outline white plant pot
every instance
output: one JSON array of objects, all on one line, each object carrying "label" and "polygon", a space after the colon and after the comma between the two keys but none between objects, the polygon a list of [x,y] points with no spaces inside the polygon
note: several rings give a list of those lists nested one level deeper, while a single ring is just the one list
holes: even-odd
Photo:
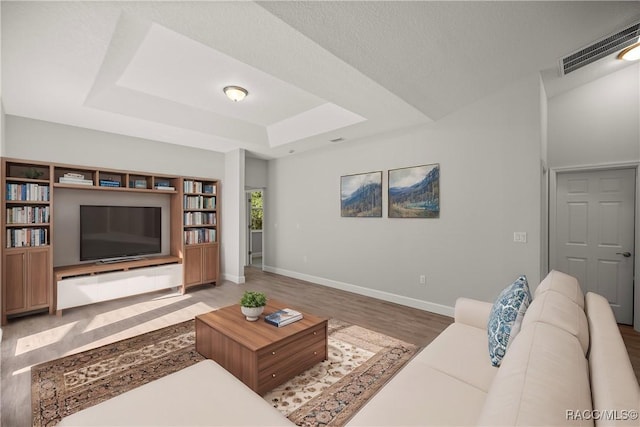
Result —
[{"label": "white plant pot", "polygon": [[241,306],[241,310],[243,315],[245,315],[247,321],[257,321],[259,317],[262,313],[264,310],[264,306],[260,307],[247,307]]}]

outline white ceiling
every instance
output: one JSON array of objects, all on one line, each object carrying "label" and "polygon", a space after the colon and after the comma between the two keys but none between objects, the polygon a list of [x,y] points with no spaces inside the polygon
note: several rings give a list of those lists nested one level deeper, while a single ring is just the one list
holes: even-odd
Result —
[{"label": "white ceiling", "polygon": [[[370,135],[438,120],[530,73],[541,73],[549,97],[628,65],[609,57],[564,77],[559,77],[557,60],[640,19],[640,2],[426,2],[167,2],[39,2],[2,0],[2,97],[5,113],[222,152],[243,148],[258,156],[277,157],[326,145],[339,136],[348,141]],[[238,104],[225,99],[222,88],[228,85],[241,85],[249,90],[249,96]]]}]

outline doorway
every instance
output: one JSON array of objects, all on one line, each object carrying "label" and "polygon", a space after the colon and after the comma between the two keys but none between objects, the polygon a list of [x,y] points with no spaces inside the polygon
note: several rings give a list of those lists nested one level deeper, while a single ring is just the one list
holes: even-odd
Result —
[{"label": "doorway", "polygon": [[264,192],[262,189],[246,190],[246,204],[247,224],[248,228],[247,233],[247,252],[245,265],[262,269],[264,253],[263,247],[264,239],[263,229],[264,207]]},{"label": "doorway", "polygon": [[550,224],[550,267],[571,275],[577,278],[585,293],[590,291],[601,294],[608,299],[618,323],[633,325],[635,221],[636,168],[625,168],[570,171],[557,172],[555,182],[555,195],[551,197]]}]

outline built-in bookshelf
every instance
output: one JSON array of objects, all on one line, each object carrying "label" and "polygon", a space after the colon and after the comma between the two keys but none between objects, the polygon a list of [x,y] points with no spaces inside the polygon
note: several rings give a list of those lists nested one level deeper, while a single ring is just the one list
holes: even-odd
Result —
[{"label": "built-in bookshelf", "polygon": [[[55,192],[65,189],[117,192],[132,192],[144,194],[166,194],[170,201],[170,230],[169,239],[170,255],[149,262],[151,266],[177,262],[183,264],[182,292],[192,285],[218,282],[219,273],[219,226],[218,207],[219,181],[211,179],[162,175],[143,172],[98,168],[15,159],[2,158],[2,187],[3,191],[1,215],[2,281],[2,323],[5,324],[9,316],[45,310],[55,314],[57,288],[54,282],[53,251],[55,232],[53,225]],[[89,264],[55,267],[80,276],[139,268],[138,264],[123,262],[109,266]]]},{"label": "built-in bookshelf", "polygon": [[182,204],[183,239],[185,246],[185,253],[184,264],[185,276],[184,287],[185,287],[218,281],[219,262],[218,237],[218,181],[193,178],[184,178],[182,189],[183,196]]},{"label": "built-in bookshelf", "polygon": [[52,293],[51,278],[52,253],[51,246],[52,218],[52,167],[48,164],[37,162],[8,161],[2,160],[2,185],[3,189],[2,206],[2,316],[4,324],[7,315],[17,314],[30,311],[51,309]]}]

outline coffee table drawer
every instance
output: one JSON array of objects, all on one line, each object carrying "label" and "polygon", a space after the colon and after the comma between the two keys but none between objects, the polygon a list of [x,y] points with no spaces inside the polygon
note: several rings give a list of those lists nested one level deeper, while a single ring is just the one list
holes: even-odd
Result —
[{"label": "coffee table drawer", "polygon": [[325,360],[326,348],[326,340],[320,340],[303,347],[285,357],[280,358],[277,362],[261,369],[259,369],[258,380],[260,390],[257,392],[262,393],[271,390],[296,375],[304,371]]},{"label": "coffee table drawer", "polygon": [[317,343],[326,343],[326,329],[324,325],[320,325],[294,337],[291,342],[287,341],[274,344],[259,351],[258,354],[258,370],[260,371],[276,364],[281,363],[297,353],[303,352],[308,353],[307,350]]}]

